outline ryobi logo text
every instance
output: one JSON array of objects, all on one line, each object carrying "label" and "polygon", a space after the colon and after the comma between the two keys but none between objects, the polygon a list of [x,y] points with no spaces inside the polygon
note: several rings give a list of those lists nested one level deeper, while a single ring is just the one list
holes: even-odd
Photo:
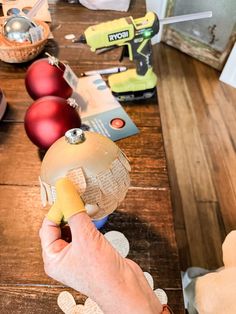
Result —
[{"label": "ryobi logo text", "polygon": [[108,35],[108,38],[110,42],[113,41],[114,41],[127,38],[129,37],[129,32],[130,31],[126,30],[125,31],[113,33]]}]

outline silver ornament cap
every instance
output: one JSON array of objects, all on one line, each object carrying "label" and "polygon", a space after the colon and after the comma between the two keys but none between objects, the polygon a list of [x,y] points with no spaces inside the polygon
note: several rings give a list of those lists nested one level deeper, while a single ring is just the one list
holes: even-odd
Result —
[{"label": "silver ornament cap", "polygon": [[85,141],[85,136],[83,130],[78,128],[74,128],[69,130],[65,133],[65,137],[68,143],[73,144],[77,144],[81,143]]}]

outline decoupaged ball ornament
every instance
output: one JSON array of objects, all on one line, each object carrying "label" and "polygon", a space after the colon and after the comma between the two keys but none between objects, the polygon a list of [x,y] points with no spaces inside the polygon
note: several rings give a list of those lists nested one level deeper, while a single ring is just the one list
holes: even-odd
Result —
[{"label": "decoupaged ball ornament", "polygon": [[76,111],[75,104],[71,98],[67,100],[63,98],[54,96],[46,96],[36,100],[28,109],[25,116],[24,123],[25,129],[28,136],[31,141],[37,146],[42,149],[47,149],[58,139],[64,135],[66,131],[72,128],[79,127],[81,126],[81,120],[77,110]]},{"label": "decoupaged ball ornament", "polygon": [[50,95],[52,96],[56,96],[68,99],[72,94],[73,90],[63,77],[65,69],[65,65],[57,59],[51,56],[47,58],[40,59],[31,64],[26,73],[25,81],[25,85],[28,92],[31,97],[35,100],[41,97]]},{"label": "decoupaged ball ornament", "polygon": [[5,22],[3,28],[3,34],[8,40],[20,43],[24,43],[27,42],[31,43],[32,41],[30,33],[30,29],[37,27],[36,23],[34,22],[30,19],[25,16],[21,16],[16,15],[9,17]]},{"label": "decoupaged ball ornament", "polygon": [[72,181],[85,205],[88,214],[94,221],[103,219],[114,211],[125,197],[130,185],[130,178],[129,173],[131,169],[128,161],[125,155],[114,142],[98,133],[80,130],[76,128],[66,132],[65,136],[56,141],[48,150],[42,162],[40,175],[41,195],[43,205],[55,203],[56,197],[56,192],[55,185],[58,179],[65,177]]}]

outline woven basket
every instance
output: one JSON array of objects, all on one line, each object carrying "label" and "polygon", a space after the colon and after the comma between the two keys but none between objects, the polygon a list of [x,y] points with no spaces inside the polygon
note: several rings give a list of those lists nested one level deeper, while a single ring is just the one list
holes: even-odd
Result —
[{"label": "woven basket", "polygon": [[42,26],[44,35],[43,39],[37,42],[32,44],[30,43],[20,43],[14,42],[7,40],[4,35],[3,37],[3,32],[2,30],[5,19],[4,18],[0,18],[0,60],[1,60],[8,63],[20,63],[29,61],[35,58],[43,49],[48,39],[48,38],[50,31],[49,27],[45,22],[39,21],[35,21],[37,25],[38,25]]}]

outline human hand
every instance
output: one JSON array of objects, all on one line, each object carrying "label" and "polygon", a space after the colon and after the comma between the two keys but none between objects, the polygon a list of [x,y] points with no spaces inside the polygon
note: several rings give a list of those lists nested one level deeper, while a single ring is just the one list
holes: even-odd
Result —
[{"label": "human hand", "polygon": [[[61,230],[59,226],[47,218],[44,219],[40,233],[45,271],[49,276],[62,283],[75,289],[86,295],[96,302],[104,313],[108,314],[125,313],[148,314],[157,314],[162,312],[162,307],[159,301],[150,287],[139,266],[131,260],[121,257],[119,254],[96,228],[89,217],[86,212],[74,213],[75,203],[81,204],[81,200],[72,183],[67,179],[63,178],[56,183],[57,197],[63,201],[51,210],[59,210],[63,213],[66,212],[72,236],[72,242],[68,243],[61,239]],[[72,206],[72,216],[69,215]]]}]

